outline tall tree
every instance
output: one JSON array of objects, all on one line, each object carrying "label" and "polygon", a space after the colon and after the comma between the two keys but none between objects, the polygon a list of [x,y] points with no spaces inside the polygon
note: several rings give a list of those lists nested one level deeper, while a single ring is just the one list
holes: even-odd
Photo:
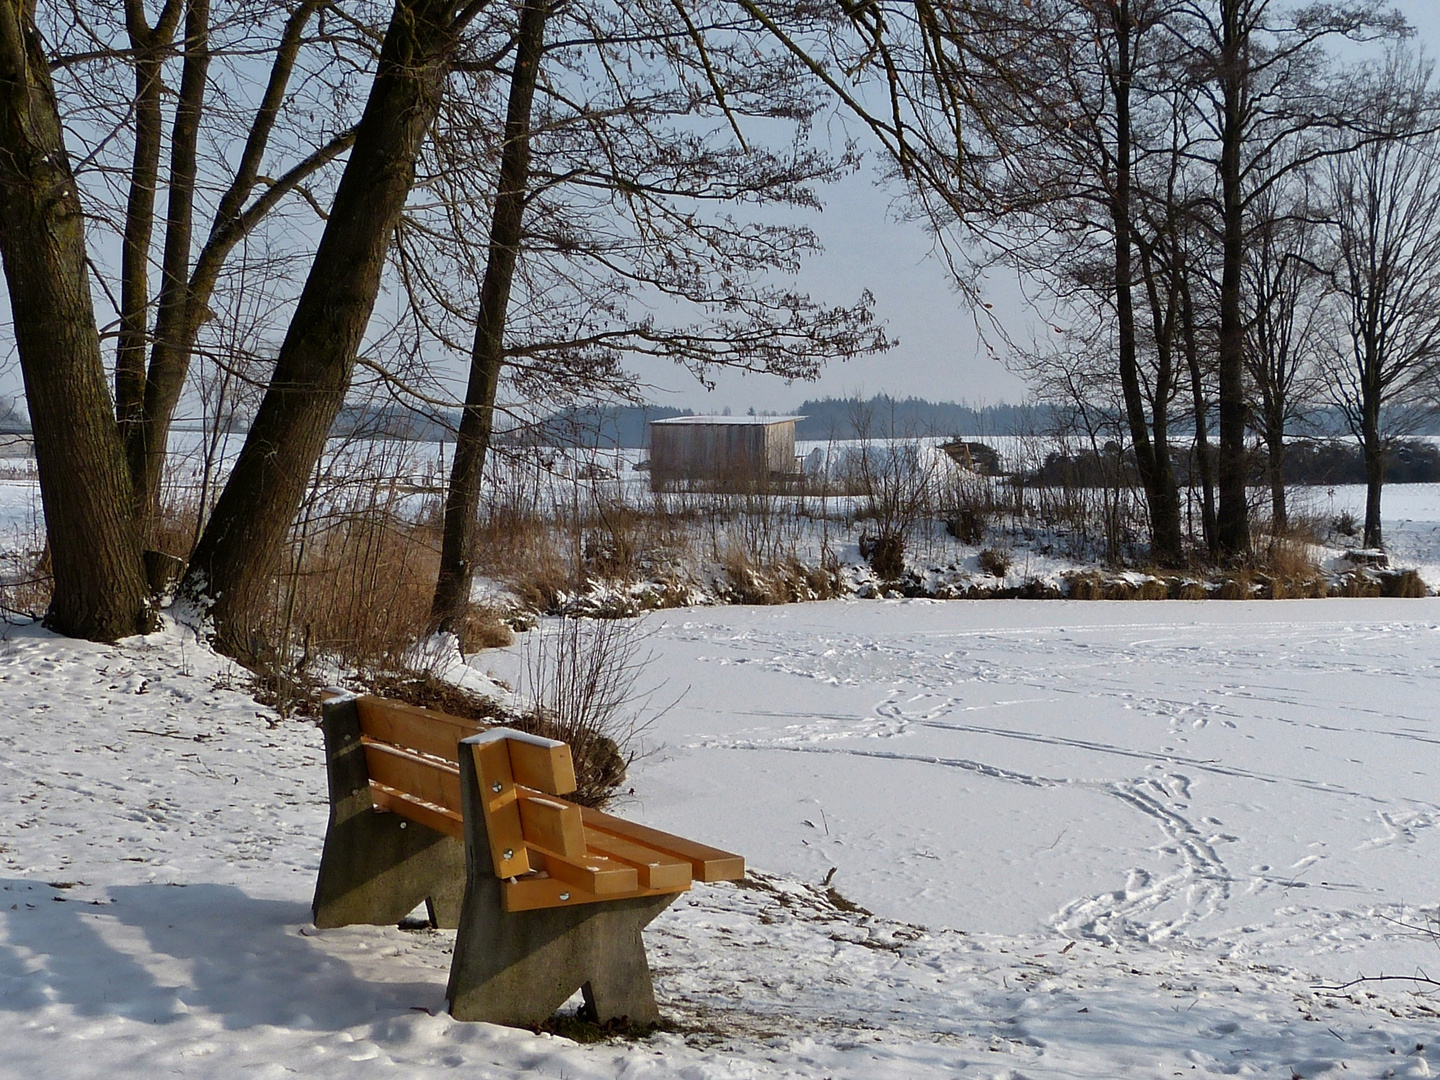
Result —
[{"label": "tall tree", "polygon": [[482,472],[493,429],[496,394],[505,357],[505,331],[511,291],[522,238],[522,223],[530,182],[530,129],[532,105],[539,71],[549,0],[525,0],[518,21],[498,182],[489,237],[489,251],[480,296],[467,390],[445,499],[441,556],[431,618],[436,630],[461,631],[469,601],[472,578],[470,555],[476,532]]},{"label": "tall tree", "polygon": [[1250,548],[1248,429],[1248,399],[1245,374],[1246,340],[1245,263],[1255,201],[1288,177],[1334,151],[1333,132],[1349,130],[1350,145],[1371,137],[1363,117],[1346,112],[1344,99],[1323,77],[1322,42],[1341,37],[1360,39],[1403,33],[1406,24],[1379,0],[1341,0],[1295,7],[1268,0],[1182,0],[1171,25],[1207,107],[1201,114],[1210,130],[1211,148],[1205,156],[1215,173],[1219,251],[1217,368],[1219,419],[1217,545],[1223,558],[1233,561],[1248,559]]},{"label": "tall tree", "polygon": [[[791,378],[811,376],[825,360],[885,348],[885,334],[872,323],[869,301],[831,309],[780,285],[816,245],[811,231],[797,224],[763,224],[734,217],[747,203],[818,209],[814,186],[853,169],[851,155],[819,153],[807,145],[807,127],[817,105],[809,75],[765,38],[734,24],[720,4],[587,2],[564,5],[553,19],[555,42],[529,67],[528,44],[540,38],[539,15],[522,8],[495,191],[477,189],[493,174],[489,161],[475,161],[475,134],[493,128],[473,110],[474,94],[448,101],[436,139],[437,174],[429,182],[436,211],[408,213],[398,252],[412,300],[443,339],[444,311],[464,289],[450,268],[464,266],[470,242],[465,206],[490,206],[490,245],[481,280],[469,384],[446,502],[441,567],[431,620],[440,628],[460,630],[470,590],[469,560],[480,502],[480,483],[502,377],[511,395],[550,402],[636,393],[626,362],[636,354],[663,356],[689,366],[700,379],[714,366],[742,366]],[[775,146],[748,142],[741,132],[753,120]]]},{"label": "tall tree", "polygon": [[[194,219],[201,163],[197,146],[208,111],[209,6],[206,0],[188,0],[181,75],[173,121],[159,293],[155,307],[148,368],[133,349],[117,348],[117,402],[135,494],[136,515],[142,526],[157,510],[170,429],[202,327],[212,315],[210,304],[228,258],[268,215],[352,146],[354,129],[293,133],[314,140],[272,178],[260,179],[310,24],[323,5],[321,0],[302,0],[278,29],[268,79],[253,112],[237,162],[215,208],[213,220],[197,253],[194,249]],[[149,175],[133,174],[126,234],[148,235],[154,205],[147,204],[144,191]],[[138,272],[130,271],[124,281],[137,295],[123,307],[122,319],[132,324],[146,316],[133,305],[144,298]]]},{"label": "tall tree", "polygon": [[129,518],[131,493],[105,375],[90,292],[82,207],[69,160],[47,56],[35,24],[31,0],[5,0],[0,5],[0,244],[33,429],[54,585],[47,624],[64,634],[109,640],[147,630],[153,623],[138,537]]},{"label": "tall tree", "polygon": [[1266,473],[1270,484],[1273,530],[1280,535],[1289,527],[1284,472],[1287,443],[1294,427],[1314,401],[1324,293],[1322,271],[1319,265],[1320,215],[1308,178],[1302,177],[1295,183],[1272,191],[1257,202],[1245,266],[1246,291],[1246,365],[1255,400],[1251,422],[1266,448]]},{"label": "tall tree", "polygon": [[1360,147],[1330,162],[1329,177],[1335,224],[1336,263],[1333,286],[1342,326],[1329,369],[1331,391],[1361,447],[1365,462],[1367,493],[1363,540],[1367,547],[1382,548],[1381,501],[1387,454],[1393,441],[1440,402],[1435,382],[1440,375],[1440,203],[1440,102],[1435,91],[1432,65],[1396,53],[1377,76],[1368,100],[1373,111],[1395,134]]},{"label": "tall tree", "polygon": [[311,268],[278,355],[273,375],[237,461],[194,552],[182,586],[182,592],[209,607],[220,646],[244,658],[264,653],[259,611],[266,588],[331,427],[348,390],[358,350],[373,310],[391,238],[413,184],[417,155],[437,113],[463,32],[489,0],[396,0],[363,115]]}]

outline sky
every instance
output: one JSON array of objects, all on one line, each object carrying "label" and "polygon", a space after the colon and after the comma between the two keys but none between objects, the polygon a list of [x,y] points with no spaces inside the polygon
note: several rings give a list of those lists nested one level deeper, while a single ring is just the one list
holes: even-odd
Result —
[{"label": "sky", "polygon": [[[804,271],[801,281],[817,298],[849,303],[866,287],[876,296],[875,312],[899,346],[884,354],[830,366],[816,382],[790,383],[764,376],[720,375],[710,393],[685,374],[656,365],[648,373],[654,385],[653,402],[702,411],[789,411],[808,398],[883,393],[981,405],[1025,401],[1026,387],[1003,363],[1003,347],[992,330],[982,341],[970,303],[952,288],[946,269],[933,255],[933,241],[919,225],[899,221],[893,211],[895,193],[877,185],[873,160],[858,176],[827,191],[827,210],[812,223],[827,250]],[[1040,316],[1026,306],[1018,282],[1001,278],[989,281],[985,298],[995,305],[995,315],[1018,340],[1028,339],[1027,327]],[[1440,56],[1440,0],[1397,0],[1394,4],[1417,29],[1419,40],[1431,56]]]},{"label": "sky", "polygon": [[[982,405],[1025,401],[1026,385],[1005,367],[1003,346],[993,329],[982,338],[970,301],[954,289],[947,271],[935,254],[933,238],[918,224],[899,219],[895,191],[879,181],[880,162],[871,157],[855,176],[822,192],[827,208],[805,221],[818,233],[825,250],[804,268],[798,284],[817,299],[833,304],[852,304],[867,287],[875,296],[875,313],[897,345],[886,353],[830,365],[815,382],[787,382],[773,377],[721,371],[715,374],[711,391],[684,370],[658,360],[636,365],[653,403],[702,412],[791,411],[806,399],[882,393]],[[994,315],[1016,339],[1024,339],[1041,314],[1026,307],[1018,281],[1001,276],[986,283],[985,299],[994,305]],[[1432,56],[1440,55],[1440,0],[1396,0],[1395,4],[1417,28],[1419,39]],[[21,388],[12,339],[0,341],[0,394],[19,395]],[[0,335],[10,339],[6,300],[0,295]]]}]

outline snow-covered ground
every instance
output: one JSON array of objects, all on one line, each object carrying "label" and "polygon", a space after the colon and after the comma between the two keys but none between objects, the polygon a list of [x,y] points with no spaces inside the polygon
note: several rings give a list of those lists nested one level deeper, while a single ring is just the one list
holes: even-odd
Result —
[{"label": "snow-covered ground", "polygon": [[[371,926],[316,932],[307,912],[327,812],[317,730],[254,704],[236,673],[180,628],[110,646],[67,641],[30,626],[9,629],[0,653],[0,1077],[305,1077],[850,1078],[1277,1076],[1426,1076],[1440,1065],[1440,1004],[1399,983],[1316,989],[1361,975],[1413,974],[1436,959],[1436,944],[1401,924],[1424,925],[1440,892],[1440,599],[1168,603],[841,601],[785,607],[675,610],[648,617],[649,681],[685,696],[648,731],[655,752],[634,766],[623,814],[746,853],[757,874],[746,884],[696,887],[646,932],[661,1005],[678,1029],[640,1042],[580,1046],[559,1038],[450,1020],[442,1008],[450,934]],[[471,661],[513,677],[520,648]]]}]

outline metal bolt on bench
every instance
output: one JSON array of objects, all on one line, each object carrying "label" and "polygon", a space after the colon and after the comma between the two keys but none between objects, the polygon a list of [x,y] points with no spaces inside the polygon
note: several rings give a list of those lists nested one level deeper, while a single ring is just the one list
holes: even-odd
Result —
[{"label": "metal bolt on bench", "polygon": [[659,1018],[640,931],[694,881],[736,880],[744,875],[743,858],[561,799],[576,788],[569,746],[508,728],[483,729],[475,722],[378,698],[339,696],[322,706],[331,810],[313,907],[317,927],[396,923],[423,901],[437,925],[458,928],[447,994],[455,1018],[524,1026],[541,1023],[579,988],[597,1021],[653,1022]]}]

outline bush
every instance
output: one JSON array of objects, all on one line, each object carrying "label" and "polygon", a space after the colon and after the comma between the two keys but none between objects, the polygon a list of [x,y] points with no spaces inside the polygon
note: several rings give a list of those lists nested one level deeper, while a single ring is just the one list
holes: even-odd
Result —
[{"label": "bush", "polygon": [[987,529],[988,521],[983,511],[972,507],[964,507],[955,511],[946,521],[946,532],[963,544],[976,546],[983,542]]},{"label": "bush", "polygon": [[863,534],[859,541],[860,553],[870,564],[877,576],[886,581],[897,581],[904,573],[904,560],[905,542],[902,534],[887,532],[876,536]]},{"label": "bush", "polygon": [[985,573],[998,578],[1004,578],[1013,564],[1013,558],[1009,551],[993,547],[989,547],[980,551],[977,557],[977,563],[980,569]]},{"label": "bush", "polygon": [[534,703],[530,711],[509,723],[525,731],[566,742],[572,749],[578,786],[571,799],[585,806],[600,806],[607,802],[625,780],[627,770],[638,754],[638,738],[653,718],[641,721],[640,714],[653,692],[637,692],[636,682],[649,660],[638,653],[643,640],[637,624],[628,620],[593,620],[563,617],[548,632],[544,626],[527,643],[520,695]]}]

